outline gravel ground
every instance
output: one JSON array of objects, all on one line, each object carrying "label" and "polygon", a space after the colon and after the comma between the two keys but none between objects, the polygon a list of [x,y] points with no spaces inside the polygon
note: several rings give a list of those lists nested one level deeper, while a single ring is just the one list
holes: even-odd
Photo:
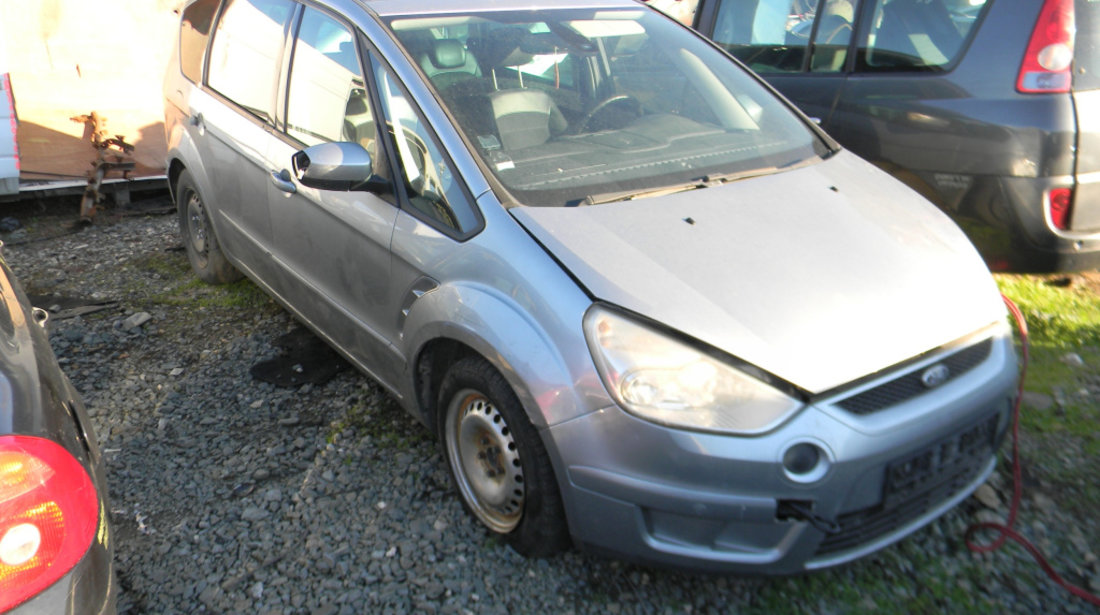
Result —
[{"label": "gravel ground", "polygon": [[[101,214],[95,225],[59,235],[75,221],[66,210],[26,213],[27,228],[5,236],[5,254],[29,292],[117,302],[102,311],[51,321],[53,348],[87,403],[107,461],[122,613],[232,612],[237,613],[658,613],[932,611],[1084,613],[1093,609],[1051,584],[1020,548],[1012,546],[990,555],[969,554],[961,540],[968,523],[1005,514],[1010,485],[1005,463],[982,493],[901,544],[853,564],[810,575],[778,579],[703,575],[648,569],[574,551],[548,560],[526,560],[490,537],[465,514],[447,476],[437,443],[380,388],[350,369],[325,384],[288,389],[252,380],[250,366],[279,352],[272,342],[296,326],[292,318],[246,283],[227,289],[202,286],[189,271],[172,215],[120,216]],[[1018,527],[1037,542],[1070,581],[1100,590],[1097,550],[1100,528],[1095,515],[1062,506],[1076,485],[1061,490],[1040,467],[1031,478]],[[1067,451],[1060,475],[1095,490],[1098,462]]]}]

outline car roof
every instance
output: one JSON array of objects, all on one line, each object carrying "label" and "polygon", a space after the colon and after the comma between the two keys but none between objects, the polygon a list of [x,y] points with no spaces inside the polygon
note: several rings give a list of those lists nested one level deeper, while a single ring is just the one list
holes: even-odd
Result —
[{"label": "car roof", "polygon": [[458,0],[358,0],[364,5],[381,17],[412,15],[451,14],[456,13],[508,11],[517,10],[532,11],[558,9],[627,8],[631,7],[640,8],[645,6],[635,0]]}]

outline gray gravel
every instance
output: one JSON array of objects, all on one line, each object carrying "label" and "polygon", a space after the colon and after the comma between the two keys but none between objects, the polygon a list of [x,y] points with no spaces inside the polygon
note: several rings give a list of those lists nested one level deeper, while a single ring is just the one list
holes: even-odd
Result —
[{"label": "gray gravel", "polygon": [[[107,459],[121,611],[132,613],[223,612],[250,613],[655,613],[939,611],[1085,613],[1093,608],[1052,585],[1022,550],[1012,545],[995,554],[973,555],[961,544],[965,526],[974,521],[1003,515],[1010,493],[1005,463],[983,493],[903,543],[859,562],[817,574],[777,579],[700,575],[642,568],[575,551],[549,560],[526,560],[490,537],[465,514],[449,482],[437,443],[375,384],[349,369],[324,385],[289,390],[252,380],[249,367],[278,353],[271,342],[296,325],[286,313],[244,285],[229,290],[203,286],[188,270],[172,216],[100,217],[96,224],[74,233],[37,241],[73,222],[65,210],[31,220],[29,229],[6,235],[5,254],[28,291],[118,301],[107,310],[71,318],[53,318],[51,339],[64,368],[84,396]],[[1100,591],[1098,521],[1063,509],[1059,499],[1073,496],[1036,478],[1034,495],[1026,495],[1019,528],[1035,540],[1068,579]],[[1097,463],[1069,452],[1061,475],[1081,476],[1082,488],[1096,489]]]}]

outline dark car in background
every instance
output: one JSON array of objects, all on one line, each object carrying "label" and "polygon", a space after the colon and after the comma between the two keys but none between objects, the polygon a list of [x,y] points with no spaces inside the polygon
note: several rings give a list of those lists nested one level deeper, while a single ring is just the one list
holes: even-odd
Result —
[{"label": "dark car in background", "polygon": [[78,393],[60,369],[46,335],[47,312],[32,307],[4,261],[0,257],[0,612],[16,615],[47,613],[114,614],[117,590],[112,569],[112,539],[107,523],[107,495],[103,462],[84,407]]},{"label": "dark car in background", "polygon": [[1094,269],[1100,262],[1100,14],[1099,0],[701,0],[696,15],[696,27],[760,75],[807,113],[844,146],[909,184],[955,218],[994,270],[1039,271]]}]

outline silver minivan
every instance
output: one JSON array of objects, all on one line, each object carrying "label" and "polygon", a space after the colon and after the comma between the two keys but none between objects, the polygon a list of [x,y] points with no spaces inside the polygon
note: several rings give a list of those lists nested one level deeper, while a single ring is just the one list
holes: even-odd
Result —
[{"label": "silver minivan", "polygon": [[795,572],[845,562],[892,543],[936,518],[972,492],[991,473],[1008,420],[1017,367],[1001,298],[983,262],[957,226],[917,194],[840,147],[756,77],[692,31],[634,0],[519,1],[197,0],[182,8],[179,44],[165,80],[168,168],[188,257],[200,278],[218,284],[246,274],[437,433],[462,503],[487,529],[527,556],[548,555],[573,544],[637,561],[716,571]]}]

